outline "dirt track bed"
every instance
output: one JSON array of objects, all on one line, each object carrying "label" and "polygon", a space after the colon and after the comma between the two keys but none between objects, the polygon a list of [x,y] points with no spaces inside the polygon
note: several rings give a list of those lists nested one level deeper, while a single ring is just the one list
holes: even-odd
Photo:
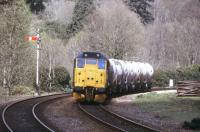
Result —
[{"label": "dirt track bed", "polygon": [[102,132],[107,131],[105,132],[112,131],[102,126],[92,120],[82,113],[78,108],[76,103],[75,103],[73,98],[68,98],[64,99],[63,99],[48,105],[45,109],[44,112],[44,117],[57,127],[58,131],[64,132],[72,132],[70,131],[77,132],[81,131],[84,132],[89,132],[87,131],[96,132]]},{"label": "dirt track bed", "polygon": [[176,98],[176,97],[175,93],[159,93],[159,94],[154,92],[152,95],[152,93],[147,95],[139,95],[139,97],[136,97],[136,95],[129,95],[118,98],[116,98],[112,100],[110,105],[107,106],[110,110],[120,114],[126,117],[147,125],[151,126],[158,129],[162,131],[170,131],[174,132],[185,131],[190,131],[180,128],[184,120],[191,121],[192,118],[196,117],[200,117],[200,98]]}]

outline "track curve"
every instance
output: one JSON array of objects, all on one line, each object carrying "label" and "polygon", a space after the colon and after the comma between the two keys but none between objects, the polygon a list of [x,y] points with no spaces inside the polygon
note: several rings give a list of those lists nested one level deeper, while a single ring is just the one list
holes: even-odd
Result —
[{"label": "track curve", "polygon": [[40,112],[40,106],[52,101],[55,101],[62,98],[67,97],[71,97],[71,94],[69,94],[59,97],[47,100],[43,101],[42,101],[38,103],[33,106],[32,113],[35,119],[44,127],[45,127],[48,131],[53,132],[57,131],[47,126],[48,125],[44,123],[46,122],[42,121],[43,120],[39,118],[41,117],[37,114]]},{"label": "track curve", "polygon": [[27,99],[23,100],[10,104],[4,108],[2,115],[3,122],[8,131],[12,132],[14,131],[25,132],[29,131],[30,132],[44,132],[49,131],[48,129],[43,126],[36,120],[35,119],[32,112],[34,110],[32,110],[35,104],[36,104],[39,102],[58,98],[65,95],[66,97],[66,93],[61,93],[63,94],[57,94],[45,96],[38,97],[32,98]]},{"label": "track curve", "polygon": [[153,128],[146,126],[143,125],[135,122],[131,120],[121,116],[115,113],[109,111],[101,105],[87,105],[79,104],[79,108],[85,113],[89,116],[93,118],[103,124],[113,129],[113,130],[127,132],[134,131],[151,132],[157,132],[160,131]]}]

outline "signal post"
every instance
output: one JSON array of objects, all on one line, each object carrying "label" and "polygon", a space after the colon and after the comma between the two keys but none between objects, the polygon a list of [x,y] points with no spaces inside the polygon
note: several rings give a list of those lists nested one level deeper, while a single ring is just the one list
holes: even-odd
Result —
[{"label": "signal post", "polygon": [[28,36],[28,41],[36,41],[36,47],[37,45],[36,50],[36,84],[35,82],[36,91],[38,94],[39,95],[40,95],[40,91],[39,76],[39,64],[40,50],[40,46],[41,40],[39,32],[39,28],[37,31],[37,35],[35,36]]},{"label": "signal post", "polygon": [[37,35],[37,41],[36,46],[37,44],[37,48],[36,51],[37,49],[36,53],[37,51],[36,64],[36,89],[38,94],[40,95],[40,91],[39,78],[39,60],[40,52],[39,54],[40,48],[40,44],[41,40],[39,32],[39,30],[38,28]]}]

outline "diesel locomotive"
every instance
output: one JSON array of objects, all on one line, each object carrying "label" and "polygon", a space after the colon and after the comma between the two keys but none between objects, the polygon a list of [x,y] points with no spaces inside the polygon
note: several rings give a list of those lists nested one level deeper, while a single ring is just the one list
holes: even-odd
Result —
[{"label": "diesel locomotive", "polygon": [[153,73],[153,69],[151,65],[147,63],[143,63],[131,61],[125,61],[114,59],[108,59],[102,54],[98,52],[82,52],[74,59],[73,82],[73,96],[77,101],[82,102],[86,101],[89,102],[97,102],[101,103],[105,101],[107,97],[111,97],[114,95],[132,93],[140,91],[145,91],[151,89],[151,80]]}]

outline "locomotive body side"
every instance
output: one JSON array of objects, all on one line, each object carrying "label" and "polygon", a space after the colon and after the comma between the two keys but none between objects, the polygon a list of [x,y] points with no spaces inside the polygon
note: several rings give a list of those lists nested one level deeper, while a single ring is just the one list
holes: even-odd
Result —
[{"label": "locomotive body side", "polygon": [[106,92],[107,84],[107,60],[102,54],[94,52],[83,52],[76,57],[74,61],[74,75],[73,80],[74,78],[73,89],[73,96],[76,100],[80,101],[97,102],[104,102],[107,96]]}]

